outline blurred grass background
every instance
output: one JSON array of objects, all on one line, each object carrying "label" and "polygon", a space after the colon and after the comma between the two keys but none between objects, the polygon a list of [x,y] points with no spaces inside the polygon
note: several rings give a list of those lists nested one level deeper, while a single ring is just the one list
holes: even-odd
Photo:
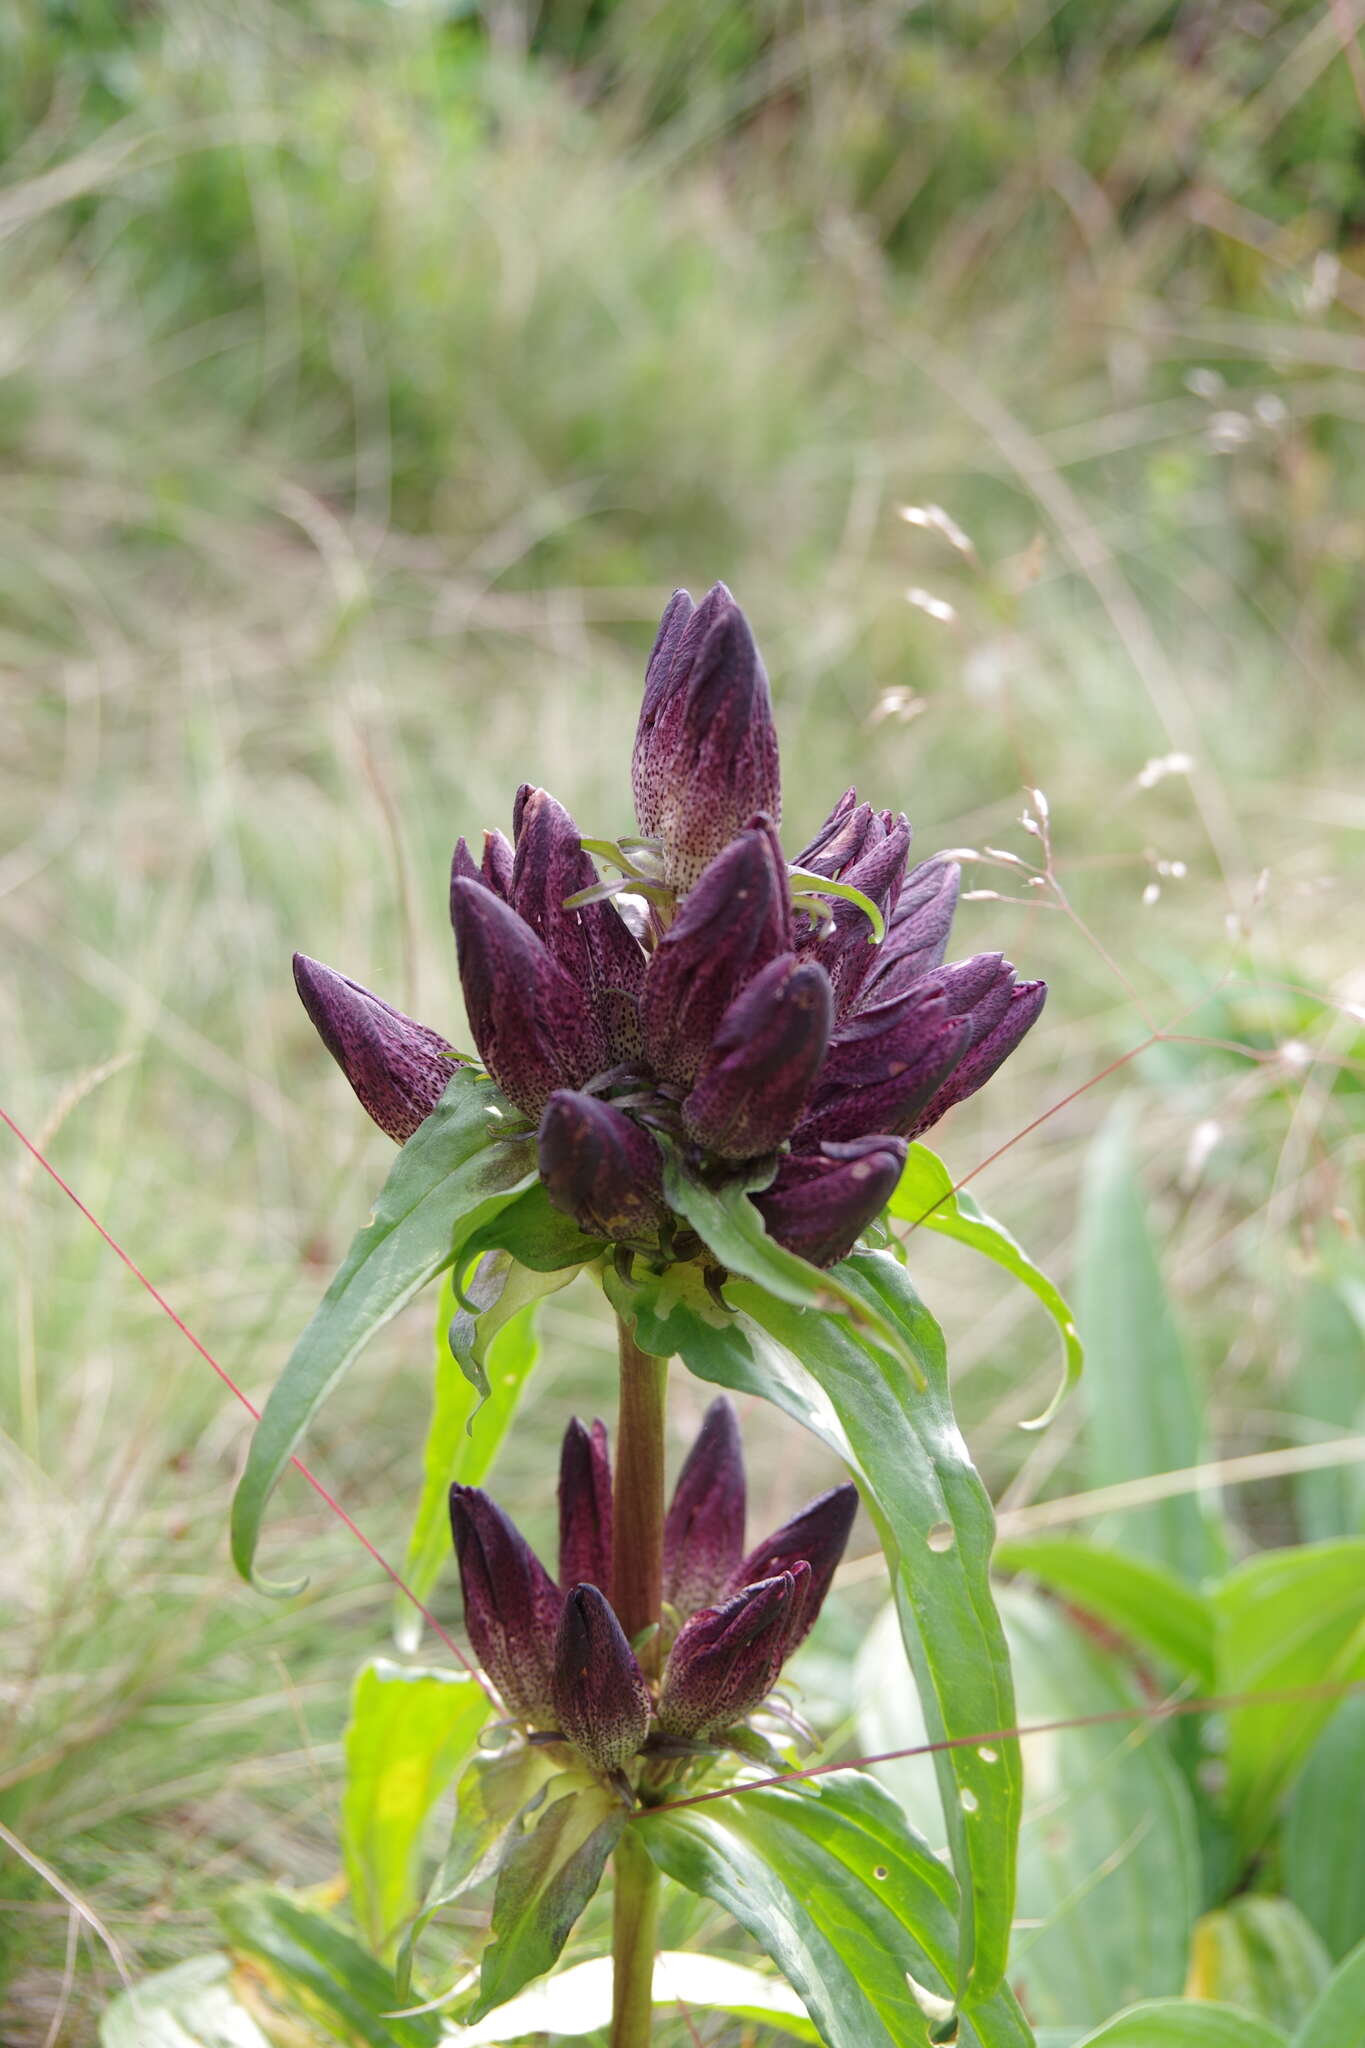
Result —
[{"label": "blurred grass background", "polygon": [[[592,834],[629,825],[628,757],[644,656],[669,589],[725,577],[749,612],[775,684],[792,851],[848,782],[913,814],[919,845],[1039,851],[1017,820],[1032,785],[1049,797],[1060,901],[992,858],[970,864],[957,951],[1000,947],[1054,989],[1044,1022],[993,1087],[938,1134],[959,1176],[1156,1031],[1174,1035],[1022,1136],[973,1189],[1066,1282],[1085,1142],[1119,1089],[1138,1087],[1153,1216],[1205,1387],[1212,1447],[1233,1453],[1316,1433],[1295,1405],[1295,1289],[1321,1243],[1348,1237],[1357,1207],[1365,972],[1360,961],[1365,194],[1359,0],[1232,5],[1034,0],[563,0],[445,8],[367,0],[13,0],[0,21],[0,1029],[5,1103],[253,1398],[265,1393],[390,1161],[296,1006],[287,962],[300,946],[462,1038],[443,899],[453,838],[507,818],[518,781],[548,783]],[[283,1487],[266,1552],[314,1574],[303,1600],[271,1607],[231,1577],[223,1526],[248,1420],[77,1214],[12,1143],[4,1154],[2,1819],[99,1917],[135,1973],[210,1940],[213,1898],[244,1875],[319,1882],[333,1873],[339,1733],[352,1671],[388,1634],[384,1583],[301,1484]],[[952,1246],[930,1243],[912,1261],[950,1340],[965,1428],[998,1497],[1066,1489],[1081,1402],[1041,1441],[1017,1433],[1057,1369],[1044,1319]],[[397,1555],[417,1488],[430,1339],[423,1305],[377,1344],[312,1436],[309,1459],[377,1541]],[[108,1949],[27,1864],[8,1858],[0,1882],[0,2036],[9,2048],[86,2042],[117,1975]],[[533,1538],[548,1534],[553,1450],[568,1413],[611,1401],[611,1333],[578,1289],[545,1310],[546,1358],[496,1483]],[[756,1526],[828,1480],[819,1451],[769,1413],[748,1417]],[[1293,1538],[1293,1503],[1274,1485],[1238,1497],[1249,1533]],[[680,1383],[673,1418],[681,1446],[705,1395]]]}]

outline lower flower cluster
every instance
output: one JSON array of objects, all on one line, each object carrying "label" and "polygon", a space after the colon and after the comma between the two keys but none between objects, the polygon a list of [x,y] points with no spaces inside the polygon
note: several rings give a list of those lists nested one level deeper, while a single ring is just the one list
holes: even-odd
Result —
[{"label": "lower flower cluster", "polygon": [[640,1753],[669,1755],[723,1737],[759,1707],[777,1683],[783,1664],[810,1632],[846,1545],[857,1506],[857,1489],[847,1482],[820,1496],[758,1546],[744,1552],[745,1474],[735,1410],[723,1395],[712,1404],[678,1478],[664,1529],[664,1649],[661,1677],[652,1687],[611,1606],[614,1555],[610,1458],[605,1425],[571,1421],[563,1440],[559,1479],[559,1580],[550,1575],[505,1512],[480,1488],[455,1485],[450,1492],[451,1521],[470,1642],[512,1717],[538,1734],[567,1740],[596,1770],[616,1776]]}]

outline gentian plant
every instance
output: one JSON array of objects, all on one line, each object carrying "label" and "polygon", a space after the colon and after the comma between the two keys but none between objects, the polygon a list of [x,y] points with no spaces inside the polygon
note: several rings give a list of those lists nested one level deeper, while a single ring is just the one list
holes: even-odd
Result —
[{"label": "gentian plant", "polygon": [[[1031,2038],[1004,1982],[1020,1789],[1007,1654],[988,1584],[991,1508],[952,1417],[940,1333],[916,1295],[887,1214],[956,1235],[1024,1279],[1063,1326],[1070,1378],[1079,1359],[1066,1306],[1013,1240],[953,1184],[920,1136],[987,1081],[1040,1015],[1046,991],[994,953],[944,965],[959,883],[951,858],[909,865],[910,824],[846,792],[794,861],[783,856],[778,747],[767,680],[744,615],[720,584],[698,605],[676,593],[650,656],[632,763],[637,833],[589,840],[549,792],[522,787],[511,830],[455,847],[449,901],[473,1050],[465,1053],[345,976],[299,955],[295,975],[307,1011],[369,1114],[402,1148],[394,1171],[264,1410],[234,1507],[234,1555],[251,1576],[263,1508],[311,1415],[367,1339],[427,1282],[444,1275],[435,1410],[407,1575],[424,1597],[440,1572],[447,1502],[470,1641],[486,1676],[500,1748],[468,1765],[450,1857],[398,1947],[398,1991],[409,1990],[420,1928],[478,1877],[496,1872],[490,1936],[461,2019],[481,2018],[553,1965],[578,1916],[612,1863],[615,2048],[649,2041],[658,1885],[662,1875],[728,1909],[790,1980],[824,2040],[843,2048],[955,2038],[997,2047]],[[860,1492],[887,1554],[910,1664],[934,1736],[951,1874],[873,1780],[856,1770],[758,1787],[809,1754],[810,1739],[778,1679],[815,1620],[847,1540]],[[603,1289],[620,1326],[620,1397],[613,1472],[604,1424],[569,1423],[561,1454],[559,1578],[554,1579],[480,1483],[534,1361],[537,1301],[581,1273]],[[672,1358],[707,1382],[770,1401],[819,1436],[853,1475],[746,1553],[743,1464],[734,1407],[715,1399],[665,1506],[665,1396]]]}]

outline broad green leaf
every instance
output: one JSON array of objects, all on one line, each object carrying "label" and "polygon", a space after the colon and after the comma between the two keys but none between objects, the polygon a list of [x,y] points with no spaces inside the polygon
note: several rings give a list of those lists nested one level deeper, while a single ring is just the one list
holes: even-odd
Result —
[{"label": "broad green leaf", "polygon": [[1191,1677],[1201,1691],[1212,1692],[1216,1684],[1215,1619],[1211,1601],[1157,1565],[1076,1538],[1040,1537],[1005,1541],[996,1547],[996,1569],[1026,1575],[1116,1631],[1136,1646],[1153,1653],[1181,1675]]},{"label": "broad green leaf", "polygon": [[1365,1798],[1365,1694],[1345,1699],[1316,1741],[1291,1796],[1282,1841],[1285,1889],[1326,1945],[1328,1954],[1339,1961],[1365,1939],[1365,1855],[1362,1851],[1362,1802]]},{"label": "broad green leaf", "polygon": [[[1141,1726],[1077,1728],[1031,1736],[1023,1743],[1024,1807],[1019,1856],[1018,1924],[1010,1957],[1009,1980],[1039,2024],[1093,2024],[1135,1999],[1179,1990],[1184,1985],[1189,1928],[1201,1898],[1198,1852],[1188,1791],[1159,1730]],[[1019,1722],[1026,1725],[1129,1707],[1135,1696],[1112,1661],[1050,1603],[1015,1586],[1001,1595],[1001,1610],[1013,1659]],[[899,1646],[889,1609],[875,1626],[858,1665],[859,1741],[874,1754],[919,1745],[927,1738],[923,1718],[895,1679]],[[932,1825],[935,1786],[925,1758],[877,1766],[877,1772],[920,1825]]]},{"label": "broad green leaf", "polygon": [[[635,1321],[637,1338],[647,1345],[664,1337],[699,1377],[765,1397],[811,1428],[852,1464],[887,1550],[910,1655],[934,1739],[1011,1728],[1015,1713],[1007,1656],[989,1585],[992,1509],[952,1416],[941,1335],[894,1256],[880,1252],[845,1261],[838,1270],[842,1284],[896,1327],[917,1358],[928,1391],[918,1394],[897,1362],[859,1335],[850,1321],[794,1306],[747,1282],[731,1280],[725,1289],[737,1312],[732,1319],[679,1296],[661,1315],[656,1294]],[[1014,1844],[1019,1804],[1018,1747],[1002,1739],[994,1762],[985,1765],[974,1748],[945,1749],[936,1760],[955,1868],[962,1882],[961,1972],[987,1994],[998,1984],[1004,1967],[1012,1909]],[[617,1302],[629,1317],[632,1300],[620,1292]]]},{"label": "broad green leaf", "polygon": [[[448,1502],[452,1483],[478,1485],[484,1479],[503,1440],[540,1352],[534,1320],[539,1299],[571,1282],[578,1268],[542,1274],[514,1265],[500,1276],[503,1283],[496,1299],[476,1321],[457,1307],[449,1273],[443,1276],[437,1309],[433,1409],[424,1449],[422,1491],[408,1546],[404,1577],[420,1599],[426,1600],[452,1554]],[[394,1632],[401,1648],[412,1651],[421,1639],[422,1616],[401,1594],[395,1598]],[[452,1337],[465,1338],[468,1367],[452,1348]]]},{"label": "broad green leaf", "polygon": [[955,1192],[949,1171],[939,1157],[921,1143],[910,1144],[905,1169],[889,1205],[893,1218],[955,1238],[1004,1268],[1032,1292],[1056,1324],[1062,1342],[1064,1367],[1062,1382],[1044,1414],[1023,1426],[1032,1429],[1044,1427],[1080,1376],[1085,1356],[1070,1307],[1054,1283],[1033,1261],[1007,1229],[980,1209],[972,1195],[964,1189]]},{"label": "broad green leaf", "polygon": [[[721,1957],[683,1951],[665,1951],[656,1956],[652,2001],[662,2021],[676,2016],[684,2006],[695,2020],[707,2013],[719,2013],[772,2030],[762,2037],[818,2044],[820,2038],[797,1996],[778,1978]],[[527,2037],[576,2038],[608,2029],[611,2017],[613,1964],[609,1956],[574,1965],[519,1995],[474,2027],[460,2030],[460,2048],[492,2048]]]},{"label": "broad green leaf", "polygon": [[1345,1958],[1321,1992],[1293,2039],[1293,2048],[1347,2048],[1365,2038],[1365,1941]]},{"label": "broad green leaf", "polygon": [[499,1099],[493,1085],[462,1068],[454,1075],[438,1105],[400,1151],[368,1223],[357,1237],[271,1392],[254,1435],[232,1506],[232,1554],[238,1571],[264,1591],[296,1592],[302,1585],[268,1586],[255,1575],[253,1563],[262,1519],[269,1497],[318,1408],[375,1332],[397,1314],[425,1284],[451,1265],[467,1236],[535,1179],[534,1157],[529,1140],[497,1138]]},{"label": "broad green leaf", "polygon": [[100,2018],[100,2048],[272,2048],[251,2013],[238,2001],[231,1987],[232,1964],[226,1954],[214,1953],[192,1958],[142,1980],[118,1994]]},{"label": "broad green leaf", "polygon": [[520,1264],[540,1273],[557,1272],[566,1267],[575,1269],[602,1255],[607,1248],[602,1241],[588,1238],[569,1217],[552,1205],[542,1182],[537,1181],[470,1235],[466,1248],[470,1255],[494,1248],[508,1251]]},{"label": "broad green leaf", "polygon": [[[1365,1537],[1264,1553],[1235,1570],[1215,1589],[1213,1597],[1219,1625],[1220,1691],[1227,1694],[1349,1684],[1365,1679]],[[1273,1822],[1278,1802],[1341,1701],[1329,1697],[1239,1708],[1228,1713],[1227,1803],[1246,1855],[1257,1849]]]},{"label": "broad green leaf", "polygon": [[757,1283],[775,1297],[792,1306],[827,1313],[843,1309],[872,1340],[886,1346],[918,1385],[922,1385],[920,1362],[897,1328],[882,1314],[879,1304],[847,1286],[843,1266],[823,1271],[771,1239],[742,1182],[714,1189],[686,1172],[672,1148],[664,1148],[664,1189],[669,1205],[689,1222],[717,1259],[733,1273]]},{"label": "broad green leaf", "polygon": [[[1130,1108],[1122,1103],[1093,1141],[1087,1161],[1080,1215],[1076,1309],[1087,1347],[1087,1477],[1097,1487],[1190,1467],[1204,1456],[1199,1402],[1184,1349],[1165,1292],[1132,1161]],[[1217,1548],[1200,1503],[1192,1496],[1180,1496],[1118,1514],[1105,1522],[1107,1541],[1197,1583],[1218,1567]]]},{"label": "broad green leaf", "polygon": [[1076,2048],[1289,2048],[1284,2033],[1260,2019],[1227,2006],[1180,2000],[1160,2000],[1138,2005],[1085,2036]]},{"label": "broad green leaf", "polygon": [[[1361,1252],[1334,1249],[1332,1255],[1306,1285],[1297,1304],[1298,1358],[1283,1402],[1291,1417],[1302,1418],[1306,1439],[1313,1442],[1334,1429],[1346,1434],[1365,1433],[1365,1277],[1359,1270]],[[1298,1474],[1293,1482],[1301,1535],[1309,1542],[1365,1533],[1365,1464],[1357,1463]]]},{"label": "broad green leaf", "polygon": [[1188,1995],[1238,2007],[1290,2032],[1304,2019],[1329,1979],[1331,1963],[1322,1944],[1298,1910],[1286,1899],[1252,1894],[1235,1899],[1226,1907],[1203,1916],[1194,1929],[1190,1972],[1186,1987]]},{"label": "broad green leaf", "polygon": [[559,1768],[546,1749],[519,1741],[502,1750],[476,1756],[463,1773],[458,1789],[456,1815],[448,1849],[425,1897],[421,1911],[403,1938],[396,1961],[396,1977],[401,1998],[408,1996],[418,1939],[435,1914],[491,1875],[496,1868],[506,1832]]},{"label": "broad green leaf", "polygon": [[404,1921],[419,1903],[422,1831],[433,1806],[467,1759],[490,1716],[489,1701],[478,1684],[465,1673],[411,1670],[378,1659],[361,1672],[356,1682],[345,1740],[346,1787],[342,1807],[342,1851],[355,1921],[375,1954],[387,1957]]},{"label": "broad green leaf", "polygon": [[551,1784],[551,1799],[525,1834],[511,1840],[500,1862],[492,1912],[490,1945],[483,1954],[479,1995],[464,2019],[473,2024],[552,1967],[579,1916],[599,1886],[608,1856],[624,1829],[627,1815],[619,1795],[598,1781],[582,1783],[565,1776]]},{"label": "broad green leaf", "polygon": [[[951,2015],[957,1971],[957,1913],[953,1878],[909,1827],[896,1804],[867,1774],[852,1770],[801,1783],[747,1790],[725,1799],[641,1814],[633,1823],[650,1855],[668,1876],[727,1910],[763,1948],[805,2003],[827,2048],[916,2048],[931,2041],[930,2012],[939,2025]],[[971,2018],[977,2041],[999,2048],[1028,2043],[1031,2038],[1007,1993],[983,2003]]]},{"label": "broad green leaf", "polygon": [[367,2048],[432,2048],[443,2030],[436,2016],[393,2017],[395,1994],[394,1976],[333,1920],[304,1906],[290,1894],[267,1887],[252,1887],[232,1894],[220,1909],[220,1917],[234,1953],[244,1956],[262,1970],[284,2000],[319,2016],[335,2038]]}]

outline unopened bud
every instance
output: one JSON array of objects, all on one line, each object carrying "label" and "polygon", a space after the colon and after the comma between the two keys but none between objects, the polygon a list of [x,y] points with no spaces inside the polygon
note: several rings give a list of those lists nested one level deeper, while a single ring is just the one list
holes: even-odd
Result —
[{"label": "unopened bud", "polygon": [[718,1608],[704,1608],[684,1624],[672,1648],[664,1674],[658,1710],[659,1726],[664,1733],[683,1738],[702,1738],[741,1720],[758,1706],[776,1683],[786,1654],[793,1618],[805,1604],[810,1575],[808,1565],[799,1562],[793,1569],[748,1586]]},{"label": "unopened bud", "polygon": [[886,1205],[904,1169],[907,1147],[904,1138],[873,1135],[846,1141],[827,1141],[808,1151],[794,1151],[782,1163],[771,1187],[754,1198],[771,1237],[818,1267],[830,1266],[845,1256]]},{"label": "unopened bud", "polygon": [[612,1568],[612,1479],[606,1426],[597,1419],[589,1431],[575,1416],[568,1426],[562,1444],[558,1492],[560,1585],[563,1590],[582,1583],[609,1587]]},{"label": "unopened bud", "polygon": [[555,1642],[554,1665],[554,1704],[560,1729],[599,1771],[618,1771],[637,1753],[648,1731],[651,1711],[650,1690],[609,1602],[595,1585],[576,1585],[565,1598]]},{"label": "unopened bud", "polygon": [[823,1062],[833,1022],[833,997],[828,976],[819,962],[787,953],[764,967],[731,1003],[722,1018],[693,1089],[683,1104],[683,1123],[689,1136],[718,1157],[740,1161],[771,1153],[789,1137],[803,1110]]},{"label": "unopened bud", "polygon": [[590,1236],[626,1245],[653,1243],[667,1211],[662,1197],[662,1162],[657,1142],[624,1112],[601,1098],[563,1089],[551,1096],[541,1117],[538,1144],[540,1174],[552,1202]]},{"label": "unopened bud", "polygon": [[519,915],[489,889],[467,879],[456,879],[450,891],[461,981],[470,1025],[481,1059],[510,1100],[528,1115],[538,1117],[550,1095],[558,1088],[576,1087],[606,1065],[606,1042],[581,989]]},{"label": "unopened bud", "polygon": [[737,1417],[732,1403],[723,1394],[712,1402],[680,1472],[665,1522],[663,1544],[663,1599],[684,1616],[721,1598],[733,1581],[743,1550],[746,1496],[746,1480]]},{"label": "unopened bud", "polygon": [[301,953],[293,955],[293,972],[299,995],[324,1044],[346,1076],[363,1107],[384,1132],[402,1145],[436,1106],[460,1061],[441,1035],[404,1015],[357,983]]},{"label": "unopened bud", "polygon": [[562,1597],[526,1541],[502,1509],[481,1489],[456,1484],[451,1488],[450,1505],[452,1532],[462,1586],[466,1630],[478,1658],[513,1715],[550,1728],[557,1716],[552,1685],[554,1643]]}]

